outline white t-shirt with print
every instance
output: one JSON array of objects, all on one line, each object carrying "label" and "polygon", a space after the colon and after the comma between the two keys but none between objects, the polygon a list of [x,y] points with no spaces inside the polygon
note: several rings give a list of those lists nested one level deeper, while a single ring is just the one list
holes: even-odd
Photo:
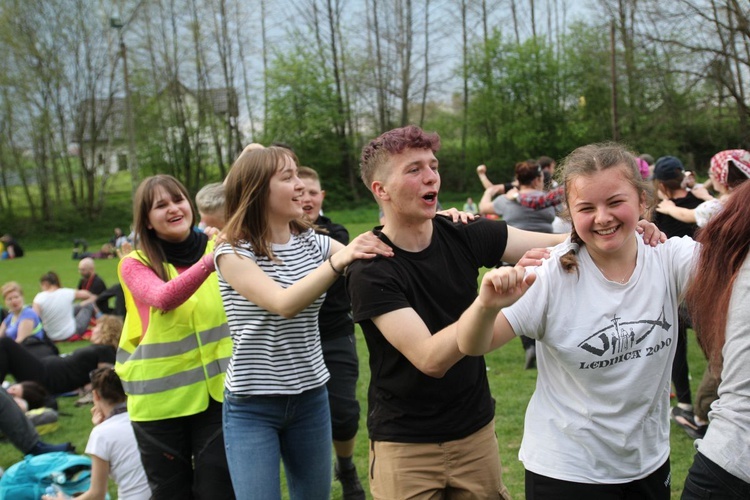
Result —
[{"label": "white t-shirt with print", "polygon": [[524,434],[519,456],[528,470],[547,477],[583,483],[623,483],[646,477],[660,467],[669,457],[669,402],[671,367],[677,340],[677,308],[680,295],[687,283],[696,244],[691,238],[673,238],[654,248],[645,245],[638,235],[637,265],[629,281],[624,284],[608,281],[595,265],[585,247],[578,252],[579,272],[565,273],[558,259],[571,248],[570,239],[553,249],[551,258],[536,270],[537,280],[519,301],[503,311],[516,334],[537,339],[538,374],[536,388],[526,412]]}]

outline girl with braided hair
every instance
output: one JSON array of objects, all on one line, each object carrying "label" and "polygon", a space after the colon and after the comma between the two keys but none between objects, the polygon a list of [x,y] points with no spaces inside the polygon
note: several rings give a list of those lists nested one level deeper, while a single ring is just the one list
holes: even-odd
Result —
[{"label": "girl with braided hair", "polygon": [[678,303],[689,279],[696,242],[689,238],[673,238],[655,248],[644,244],[636,235],[636,226],[652,201],[651,187],[641,177],[634,155],[616,143],[587,145],[572,152],[562,164],[562,183],[573,229],[570,238],[551,251],[552,257],[535,270],[536,277],[524,279],[517,269],[506,269],[507,276],[497,277],[497,271],[488,274],[479,290],[486,307],[501,308],[522,294],[518,301],[498,313],[493,329],[471,329],[458,325],[458,348],[467,355],[479,355],[505,344],[517,334],[537,339],[538,375],[536,389],[527,408],[523,440],[519,455],[526,469],[526,498],[670,498],[669,429],[670,371],[677,341]]}]

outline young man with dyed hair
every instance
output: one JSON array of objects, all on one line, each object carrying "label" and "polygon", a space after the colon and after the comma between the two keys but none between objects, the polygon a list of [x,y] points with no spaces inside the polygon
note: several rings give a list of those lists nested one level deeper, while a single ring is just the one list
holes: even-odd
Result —
[{"label": "young man with dyed hair", "polygon": [[[448,491],[462,498],[510,498],[503,483],[494,422],[495,405],[490,393],[484,357],[463,357],[456,344],[455,323],[465,313],[483,315],[477,302],[477,281],[481,267],[494,267],[503,262],[517,262],[528,249],[556,245],[566,236],[528,232],[506,226],[505,222],[477,219],[465,225],[435,214],[441,182],[436,154],[440,147],[439,135],[427,133],[414,125],[389,131],[369,143],[361,154],[361,177],[385,213],[385,225],[375,230],[396,252],[393,258],[356,262],[349,266],[347,286],[352,300],[354,320],[361,324],[370,352],[371,379],[369,388],[370,488],[375,499],[420,497]],[[487,319],[491,327],[494,316]]]}]

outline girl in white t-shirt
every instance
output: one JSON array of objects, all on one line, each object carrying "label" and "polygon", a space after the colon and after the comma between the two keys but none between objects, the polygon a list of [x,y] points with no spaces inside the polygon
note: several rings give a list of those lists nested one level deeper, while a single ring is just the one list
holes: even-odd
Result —
[{"label": "girl in white t-shirt", "polygon": [[303,218],[302,194],[305,186],[298,176],[296,163],[287,149],[273,147],[243,152],[233,165],[226,181],[226,213],[230,216],[224,228],[224,242],[214,251],[222,298],[233,342],[233,355],[227,371],[223,421],[225,444],[232,482],[237,498],[280,498],[280,460],[284,461],[290,499],[326,499],[330,497],[331,477],[331,424],[325,384],[329,375],[323,360],[317,317],[326,290],[353,260],[391,254],[391,249],[370,232],[357,237],[346,247],[325,235],[316,234]]},{"label": "girl in white t-shirt", "polygon": [[651,202],[650,186],[642,180],[633,154],[615,143],[581,146],[563,161],[562,179],[573,227],[570,239],[551,250],[552,257],[525,279],[523,267],[495,269],[484,276],[480,289],[481,308],[458,324],[458,346],[464,354],[479,355],[499,347],[517,335],[526,335],[537,340],[538,379],[527,410],[520,456],[526,469],[526,498],[670,498],[669,398],[671,366],[676,344],[678,304],[689,277],[695,242],[688,238],[674,238],[656,247],[644,246],[634,229]]},{"label": "girl in white t-shirt", "polygon": [[[112,367],[105,367],[94,370],[91,374],[92,391],[94,404],[91,410],[94,427],[90,435],[85,452],[92,457],[91,482],[89,490],[75,498],[86,500],[102,500],[106,497],[108,486],[108,477],[112,477],[118,488],[118,500],[147,500],[151,498],[151,491],[144,471],[133,430],[127,412],[126,397],[120,380]],[[67,498],[63,493],[58,493],[56,500],[61,500]],[[54,500],[52,496],[44,495],[42,500]]]}]

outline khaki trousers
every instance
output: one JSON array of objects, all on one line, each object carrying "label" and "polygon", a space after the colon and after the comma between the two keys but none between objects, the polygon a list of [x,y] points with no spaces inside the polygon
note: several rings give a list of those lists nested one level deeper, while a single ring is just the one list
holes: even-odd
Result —
[{"label": "khaki trousers", "polygon": [[396,500],[417,499],[421,500],[454,499],[499,499],[510,500],[511,496],[502,482],[501,465],[493,421],[464,439],[440,443],[404,443],[377,441],[370,441],[370,463],[369,478],[371,492],[375,500]]}]

